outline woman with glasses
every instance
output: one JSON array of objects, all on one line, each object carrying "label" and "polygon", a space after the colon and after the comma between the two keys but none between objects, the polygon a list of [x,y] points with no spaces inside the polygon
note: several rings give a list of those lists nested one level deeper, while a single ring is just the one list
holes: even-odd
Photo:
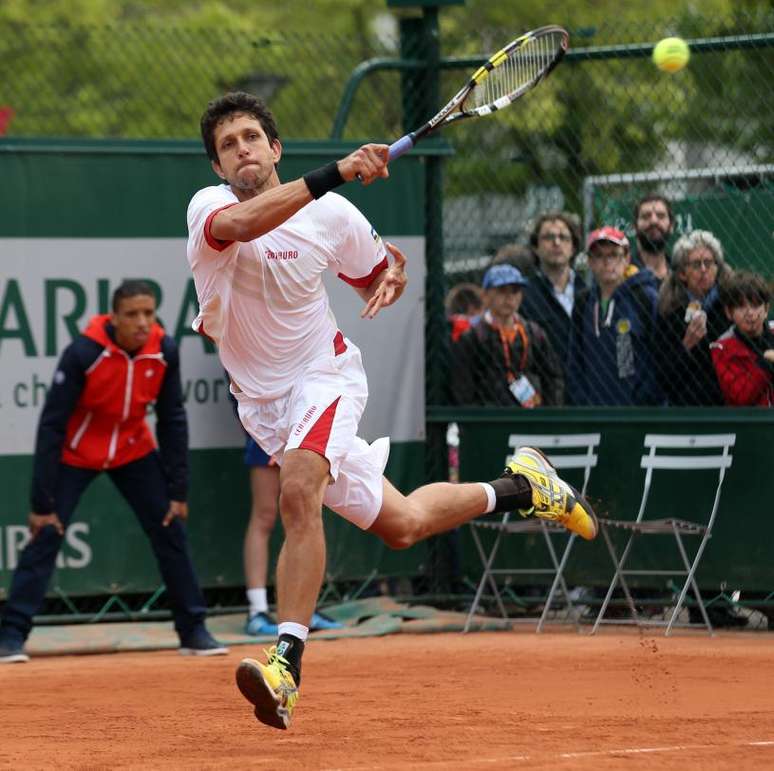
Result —
[{"label": "woman with glasses", "polygon": [[658,376],[669,403],[675,406],[715,406],[724,404],[712,361],[709,345],[727,330],[729,323],[718,297],[719,281],[731,272],[725,262],[721,243],[710,231],[696,230],[680,237],[674,247],[672,259],[672,272],[662,285],[659,297],[659,322],[655,341],[657,353]]}]

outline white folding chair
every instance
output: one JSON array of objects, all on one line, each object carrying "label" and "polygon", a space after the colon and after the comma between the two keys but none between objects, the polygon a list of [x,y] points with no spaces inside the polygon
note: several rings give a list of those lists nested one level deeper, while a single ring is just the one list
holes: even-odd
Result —
[{"label": "white folding chair", "polygon": [[[714,633],[695,578],[697,568],[711,534],[718,509],[722,486],[726,471],[733,464],[730,449],[735,443],[735,434],[689,435],[673,435],[647,434],[644,441],[645,454],[641,458],[641,468],[646,469],[643,493],[637,517],[633,522],[600,517],[600,527],[615,568],[614,574],[592,630],[593,635],[602,623],[630,623],[646,626],[666,626],[665,635],[669,635],[683,606],[687,592],[690,586],[709,634]],[[703,470],[718,470],[717,484],[711,510],[701,521],[677,519],[673,517],[644,518],[655,470],[678,471],[682,474]],[[684,582],[669,620],[641,619],[626,581],[626,576],[684,576]],[[677,549],[683,564],[683,569],[625,569],[636,536],[672,534],[675,538]],[[604,621],[604,616],[615,588],[619,582],[633,618]],[[620,530],[629,533],[626,545],[619,558],[610,535],[610,530]],[[682,536],[692,536],[700,539],[692,561],[689,557]]]},{"label": "white folding chair", "polygon": [[[572,533],[567,542],[560,561],[551,536],[565,536],[567,532],[564,527],[552,522],[536,518],[523,519],[516,513],[512,521],[513,512],[505,512],[499,520],[480,518],[470,522],[472,536],[483,565],[483,572],[466,620],[464,632],[468,631],[481,599],[485,586],[489,585],[503,619],[509,620],[495,576],[526,574],[531,575],[550,575],[554,577],[536,631],[541,633],[557,592],[561,589],[569,615],[575,616],[574,609],[563,575],[576,536]],[[509,448],[513,451],[522,446],[531,446],[542,450],[556,469],[583,469],[581,492],[585,496],[592,468],[597,465],[598,458],[597,451],[601,434],[539,434],[531,435],[513,434],[509,436]],[[495,568],[494,563],[504,536],[509,535],[543,533],[552,566],[543,568]],[[489,552],[485,550],[478,531],[483,529],[497,532]],[[573,618],[578,627],[577,618]]]}]

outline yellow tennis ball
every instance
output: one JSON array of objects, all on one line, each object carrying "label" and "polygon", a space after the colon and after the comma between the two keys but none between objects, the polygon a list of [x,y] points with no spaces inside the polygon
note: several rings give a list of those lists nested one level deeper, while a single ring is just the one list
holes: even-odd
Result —
[{"label": "yellow tennis ball", "polygon": [[657,43],[653,50],[652,57],[654,63],[661,70],[670,73],[676,72],[684,68],[688,62],[690,57],[690,50],[688,44],[681,38],[673,37],[663,39]]}]

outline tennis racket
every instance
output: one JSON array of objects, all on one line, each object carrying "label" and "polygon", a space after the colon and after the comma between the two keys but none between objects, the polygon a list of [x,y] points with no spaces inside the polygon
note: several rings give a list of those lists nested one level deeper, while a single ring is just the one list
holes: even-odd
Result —
[{"label": "tennis racket", "polygon": [[389,146],[389,161],[397,158],[409,151],[416,143],[437,129],[460,120],[487,115],[504,108],[535,87],[557,66],[568,49],[569,35],[563,28],[551,25],[538,28],[517,38],[493,55],[475,71],[467,83],[437,114],[421,127],[400,138]]}]

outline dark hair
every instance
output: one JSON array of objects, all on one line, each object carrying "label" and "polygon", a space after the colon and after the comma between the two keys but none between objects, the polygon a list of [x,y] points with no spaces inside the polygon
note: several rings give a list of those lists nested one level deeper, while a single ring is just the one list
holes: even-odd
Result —
[{"label": "dark hair", "polygon": [[572,238],[573,246],[573,255],[577,254],[581,247],[581,237],[580,220],[578,216],[569,212],[559,211],[549,211],[540,215],[535,222],[532,228],[529,238],[529,243],[533,249],[537,249],[540,230],[545,222],[558,220],[564,223],[569,230]]},{"label": "dark hair", "polygon": [[445,308],[448,315],[472,315],[480,311],[483,306],[482,290],[478,285],[468,282],[464,282],[454,286],[449,290],[445,299]]},{"label": "dark hair", "polygon": [[634,207],[633,213],[635,226],[639,215],[640,208],[646,203],[654,202],[658,201],[664,204],[669,217],[670,225],[674,224],[674,213],[670,201],[663,195],[656,193],[649,193],[638,200]]},{"label": "dark hair", "polygon": [[748,302],[752,305],[768,305],[771,298],[771,289],[764,277],[749,271],[738,271],[725,278],[719,285],[719,299],[724,308],[736,309]]},{"label": "dark hair", "polygon": [[274,116],[270,110],[261,99],[245,92],[238,91],[229,93],[209,102],[200,122],[201,135],[207,155],[211,161],[218,161],[217,151],[214,144],[214,134],[217,127],[223,120],[237,113],[242,113],[255,117],[259,122],[270,143],[278,140],[279,136]]},{"label": "dark hair", "polygon": [[501,246],[498,250],[490,263],[489,267],[499,264],[509,264],[517,268],[526,276],[533,275],[538,266],[538,260],[533,250],[527,246],[513,242],[509,242]]},{"label": "dark hair", "polygon": [[112,297],[112,309],[114,313],[118,312],[120,304],[123,300],[137,296],[149,296],[154,298],[154,303],[156,300],[156,296],[150,284],[146,281],[134,279],[126,279],[115,290]]}]

